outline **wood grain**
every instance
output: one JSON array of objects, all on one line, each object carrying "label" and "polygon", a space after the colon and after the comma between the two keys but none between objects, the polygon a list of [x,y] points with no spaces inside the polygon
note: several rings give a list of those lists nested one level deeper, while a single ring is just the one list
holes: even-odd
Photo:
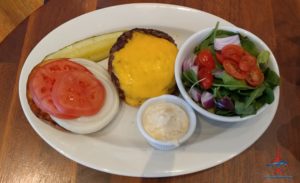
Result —
[{"label": "wood grain", "polygon": [[0,28],[1,26],[0,33],[0,42],[20,23],[28,16],[34,11],[38,8],[43,5],[43,0],[1,0],[0,3]]},{"label": "wood grain", "polygon": [[[70,0],[66,1],[50,0],[41,8],[35,12],[6,38],[4,42],[0,44],[0,88],[0,182],[80,182],[127,183],[131,182],[138,183],[159,182],[176,183],[182,182],[221,183],[246,182],[253,183],[262,182],[267,183],[271,182],[282,183],[300,183],[300,117],[299,113],[300,107],[300,57],[299,53],[300,47],[300,4],[299,0],[282,1],[270,0],[260,1],[256,0],[250,1],[241,1],[229,0],[225,1],[215,0],[208,1],[160,0],[153,1],[139,0],[116,0],[112,1],[104,0]],[[211,13],[227,20],[238,26],[249,30],[257,35],[267,43],[275,55],[279,64],[281,76],[281,87],[279,108],[272,123],[265,133],[251,146],[241,154],[218,166],[196,173],[175,177],[152,179],[128,177],[109,174],[91,169],[76,163],[64,157],[44,142],[31,128],[23,113],[18,100],[18,78],[23,63],[33,47],[51,30],[68,20],[84,13],[97,9],[115,5],[134,2],[152,2],[176,4],[194,8]],[[284,170],[286,174],[292,175],[293,179],[283,179],[275,180],[263,178],[264,176],[273,173],[274,169],[267,168],[266,164],[273,160],[276,149],[280,149],[282,156],[289,164]]]}]

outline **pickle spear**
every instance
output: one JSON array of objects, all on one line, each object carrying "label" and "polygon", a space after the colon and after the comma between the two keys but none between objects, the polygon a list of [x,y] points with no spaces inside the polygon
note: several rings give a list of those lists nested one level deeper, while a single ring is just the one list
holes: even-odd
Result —
[{"label": "pickle spear", "polygon": [[119,31],[121,32],[115,32],[91,37],[78,41],[59,50],[48,55],[44,58],[44,60],[48,59],[67,58],[83,58],[98,62],[108,57],[109,56],[109,52],[112,46],[116,41],[117,39],[123,32]]}]

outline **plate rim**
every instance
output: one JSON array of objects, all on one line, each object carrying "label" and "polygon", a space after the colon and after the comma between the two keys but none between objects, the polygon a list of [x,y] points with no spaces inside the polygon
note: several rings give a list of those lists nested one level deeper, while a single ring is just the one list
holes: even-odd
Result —
[{"label": "plate rim", "polygon": [[[31,54],[40,43],[50,34],[54,31],[68,23],[73,21],[83,16],[88,16],[91,14],[99,12],[104,10],[115,9],[133,6],[140,6],[142,7],[147,6],[151,6],[175,9],[179,9],[183,10],[192,11],[195,13],[203,13],[216,18],[224,20],[225,22],[229,21],[222,19],[222,18],[204,11],[184,6],[170,4],[160,3],[132,3],[128,4],[125,4],[114,6],[107,7],[83,14],[72,19],[62,24],[51,31],[41,39],[31,51],[24,63],[19,79],[19,98],[21,102],[22,109],[25,115],[27,120],[37,134],[48,144],[57,151],[66,157],[82,165],[87,166],[96,170],[99,170],[108,173],[127,176],[136,177],[164,177],[177,176],[196,172],[204,170],[215,166],[223,163],[231,159],[250,147],[261,137],[272,122],[276,113],[279,101],[279,96],[274,102],[275,112],[273,112],[271,119],[266,126],[262,133],[256,137],[254,141],[250,145],[246,145],[239,150],[241,151],[237,151],[227,158],[222,161],[218,161],[208,167],[201,169],[195,170],[197,169],[191,170],[184,170],[176,173],[172,172],[164,172],[160,174],[158,173],[154,173],[146,175],[141,175],[118,172],[110,170],[104,168],[100,169],[92,164],[87,163],[79,159],[72,156],[66,152],[61,149],[43,135],[36,125],[32,123],[29,117],[29,114],[25,111],[23,106],[27,99],[23,99],[21,95],[22,91],[21,85],[22,83],[22,77],[24,74],[23,68]],[[278,88],[278,97],[279,95],[279,86]],[[27,78],[26,81],[27,83]]]}]

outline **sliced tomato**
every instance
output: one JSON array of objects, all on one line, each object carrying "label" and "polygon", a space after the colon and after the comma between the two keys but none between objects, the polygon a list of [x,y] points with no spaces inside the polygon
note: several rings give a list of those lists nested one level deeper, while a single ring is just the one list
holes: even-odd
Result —
[{"label": "sliced tomato", "polygon": [[254,86],[258,86],[263,83],[264,79],[264,75],[260,69],[256,66],[257,67],[254,67],[250,70],[246,79],[247,83],[250,85],[256,87]]},{"label": "sliced tomato", "polygon": [[199,67],[205,67],[211,70],[213,70],[215,67],[215,62],[214,62],[212,54],[210,50],[208,49],[206,49],[202,51],[198,53],[198,54],[195,61],[196,65],[199,65]]},{"label": "sliced tomato", "polygon": [[219,63],[223,64],[223,57],[221,53],[216,52],[216,57],[219,62]]},{"label": "sliced tomato", "polygon": [[53,86],[52,94],[53,102],[60,112],[67,114],[83,116],[93,115],[97,113],[101,108],[104,103],[105,95],[105,90],[101,82],[96,79],[93,75],[78,71],[68,71],[61,75],[57,81]]},{"label": "sliced tomato", "polygon": [[239,62],[241,58],[244,54],[244,50],[241,46],[232,44],[229,44],[222,48],[221,52],[223,59],[228,59],[233,60],[237,62]]},{"label": "sliced tomato", "polygon": [[29,87],[31,95],[35,96],[36,99],[39,100],[47,96],[48,96],[52,89],[53,83],[55,82],[55,78],[50,76],[49,72],[45,69],[41,67],[42,68],[35,68],[34,72],[32,73],[30,78],[29,79]]},{"label": "sliced tomato", "polygon": [[211,87],[213,83],[213,76],[210,69],[209,69],[205,67],[201,68],[200,69],[198,72],[198,79],[203,81],[200,82],[200,86],[204,89],[208,89],[211,88]]},{"label": "sliced tomato", "polygon": [[32,98],[35,104],[43,111],[49,114],[60,118],[67,119],[71,119],[79,117],[74,115],[63,114],[54,106],[51,95],[52,88],[54,83],[56,79],[54,77],[50,77],[49,73],[46,69],[42,68],[38,68],[29,79],[29,89],[32,96]]},{"label": "sliced tomato", "polygon": [[225,59],[223,62],[223,66],[226,72],[232,76],[237,79],[243,80],[246,79],[247,75],[247,72],[241,70],[239,67],[238,63],[234,61],[229,59]]},{"label": "sliced tomato", "polygon": [[254,67],[255,67],[257,63],[256,58],[252,56],[249,54],[245,54],[245,56],[244,54],[239,62],[239,68],[243,71],[249,71]]},{"label": "sliced tomato", "polygon": [[42,99],[43,100],[38,100],[40,109],[44,111],[45,112],[49,113],[49,114],[58,118],[67,119],[72,119],[77,118],[80,116],[78,115],[66,114],[59,111],[57,108],[54,104],[51,96],[48,96]]},{"label": "sliced tomato", "polygon": [[49,62],[37,67],[33,70],[28,82],[29,89],[32,96],[33,100],[38,107],[45,112],[57,117],[67,119],[76,118],[80,115],[69,114],[60,112],[53,103],[51,95],[54,83],[56,82],[58,77],[63,73],[69,70],[76,70],[87,73],[91,75],[91,74],[86,68],[79,64],[73,62],[66,59],[61,59]]},{"label": "sliced tomato", "polygon": [[50,73],[54,74],[58,74],[62,72],[76,70],[90,72],[85,67],[81,65],[71,61],[69,59],[63,58],[64,59],[59,59],[54,61],[50,61],[50,62],[43,65],[41,66],[44,68],[50,72]]}]

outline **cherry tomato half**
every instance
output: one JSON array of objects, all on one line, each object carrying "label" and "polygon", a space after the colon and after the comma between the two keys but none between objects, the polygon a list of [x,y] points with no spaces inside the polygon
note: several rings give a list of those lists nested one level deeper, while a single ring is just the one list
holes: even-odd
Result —
[{"label": "cherry tomato half", "polygon": [[238,63],[232,60],[228,59],[224,59],[223,64],[223,66],[226,72],[232,76],[237,79],[243,80],[246,79],[247,75],[247,72],[241,70],[239,67]]},{"label": "cherry tomato half", "polygon": [[256,66],[257,62],[255,57],[254,57],[249,54],[244,54],[246,55],[242,56],[241,60],[239,62],[239,68],[243,71],[247,71],[247,72],[251,70],[252,68]]},{"label": "cherry tomato half", "polygon": [[202,51],[198,53],[198,54],[195,61],[196,65],[198,65],[200,67],[205,67],[209,69],[209,70],[213,70],[215,67],[215,62],[214,62],[212,54],[210,50],[208,49],[206,49]]},{"label": "cherry tomato half", "polygon": [[254,86],[258,86],[263,83],[264,79],[264,75],[260,69],[261,68],[259,68],[256,66],[254,67],[250,70],[246,79],[247,83],[250,85],[256,87]]},{"label": "cherry tomato half", "polygon": [[200,86],[204,89],[208,89],[211,88],[211,87],[213,83],[213,76],[210,69],[206,68],[207,67],[202,67],[198,72],[198,79],[203,81],[200,82]]},{"label": "cherry tomato half", "polygon": [[217,52],[216,53],[216,57],[219,62],[219,63],[223,64],[223,59],[224,61],[222,54]]},{"label": "cherry tomato half", "polygon": [[244,49],[241,46],[232,44],[229,44],[225,46],[221,51],[221,52],[223,59],[229,59],[233,60],[237,62],[239,62],[244,53]]}]

